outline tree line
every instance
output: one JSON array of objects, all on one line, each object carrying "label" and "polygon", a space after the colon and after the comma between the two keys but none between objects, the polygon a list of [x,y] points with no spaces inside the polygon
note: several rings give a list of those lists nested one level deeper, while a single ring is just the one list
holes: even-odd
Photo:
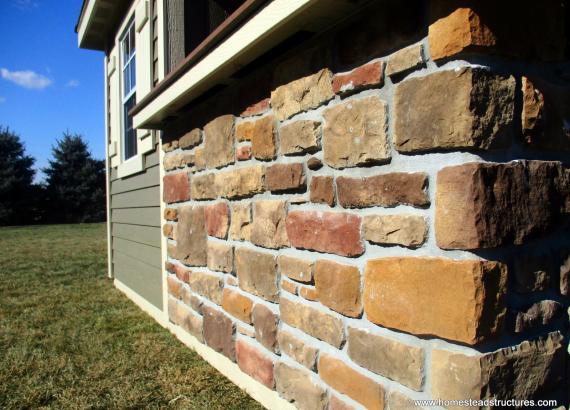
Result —
[{"label": "tree line", "polygon": [[54,223],[83,223],[104,221],[106,217],[105,161],[93,158],[86,143],[80,134],[64,133],[62,138],[52,148],[52,156],[47,167],[42,169],[46,179],[40,183],[33,182],[36,173],[34,169],[35,159],[27,154],[20,136],[7,127],[0,126],[0,226]]}]

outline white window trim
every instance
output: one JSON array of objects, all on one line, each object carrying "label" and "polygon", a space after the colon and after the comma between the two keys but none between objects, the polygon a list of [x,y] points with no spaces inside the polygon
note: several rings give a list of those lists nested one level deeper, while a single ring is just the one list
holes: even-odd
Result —
[{"label": "white window trim", "polygon": [[[130,53],[126,62],[125,59],[125,42],[129,39],[131,32],[136,40],[135,15],[130,15],[129,22],[119,39],[119,51],[121,63],[120,66],[121,102],[121,151],[122,159],[124,163],[139,155],[138,142],[136,137],[134,143],[136,148],[136,152],[132,157],[126,158],[127,134],[126,130],[127,116],[125,112],[125,107],[128,101],[134,97],[136,101],[137,78],[136,80],[137,48],[138,45],[135,39],[135,45],[134,49],[130,43]],[[125,85],[127,74],[130,82],[129,87],[129,92],[125,95],[126,83]],[[133,71],[135,76],[135,84],[133,88],[132,84],[132,77]],[[133,70],[131,64],[134,64],[136,70]],[[128,69],[128,74],[125,73]]]}]

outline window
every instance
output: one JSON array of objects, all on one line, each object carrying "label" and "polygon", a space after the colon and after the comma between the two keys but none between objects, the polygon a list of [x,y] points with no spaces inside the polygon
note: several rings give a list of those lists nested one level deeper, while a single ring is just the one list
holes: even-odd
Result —
[{"label": "window", "polygon": [[122,97],[123,111],[123,123],[124,159],[126,160],[137,155],[137,136],[136,131],[133,127],[133,118],[127,113],[136,105],[136,53],[135,30],[134,19],[129,25],[125,33],[120,42],[121,46],[122,71],[123,91]]}]

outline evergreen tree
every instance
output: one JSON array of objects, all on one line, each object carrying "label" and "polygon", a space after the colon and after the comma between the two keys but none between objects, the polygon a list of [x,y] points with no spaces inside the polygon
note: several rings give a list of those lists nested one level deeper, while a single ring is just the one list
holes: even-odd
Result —
[{"label": "evergreen tree", "polygon": [[43,170],[46,175],[46,186],[48,203],[49,221],[57,223],[71,223],[96,222],[105,220],[105,161],[93,159],[87,145],[80,134],[71,134],[66,132],[52,149],[53,159],[49,161],[49,166]]},{"label": "evergreen tree", "polygon": [[25,224],[33,222],[34,218],[30,213],[33,208],[34,192],[33,179],[36,172],[32,169],[35,159],[25,154],[25,148],[19,136],[7,128],[0,126],[0,225],[14,225]]}]

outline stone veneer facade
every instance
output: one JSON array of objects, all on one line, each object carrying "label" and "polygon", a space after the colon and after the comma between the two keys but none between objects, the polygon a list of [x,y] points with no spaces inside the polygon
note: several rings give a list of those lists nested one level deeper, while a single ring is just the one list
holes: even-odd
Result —
[{"label": "stone veneer facade", "polygon": [[[303,409],[411,409],[417,399],[557,399],[559,405],[568,405],[568,311],[570,291],[570,169],[569,90],[570,69],[562,62],[566,57],[562,2],[472,2],[438,1],[405,6],[392,2],[374,8],[382,32],[366,36],[373,20],[364,13],[275,64],[266,64],[190,111],[186,120],[167,129],[164,145],[164,234],[168,239],[168,306],[170,319],[203,343],[237,363],[242,371]],[[245,109],[242,90],[249,87],[260,101]]]}]

